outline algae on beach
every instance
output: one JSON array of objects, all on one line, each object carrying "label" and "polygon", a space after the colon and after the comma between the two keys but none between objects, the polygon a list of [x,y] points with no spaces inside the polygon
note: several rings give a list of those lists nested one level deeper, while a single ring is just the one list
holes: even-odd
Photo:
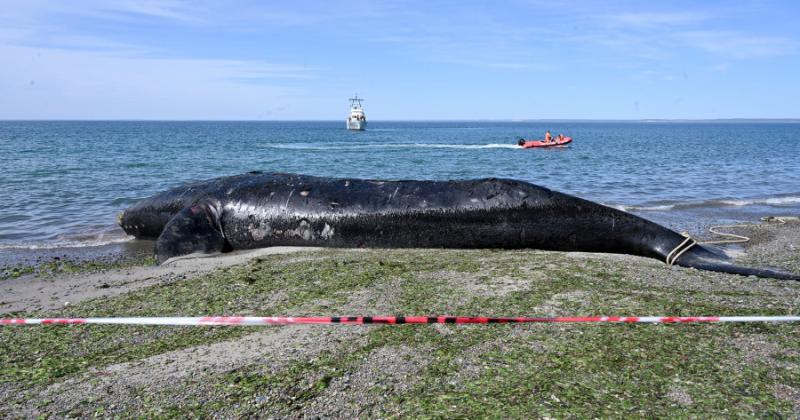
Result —
[{"label": "algae on beach", "polygon": [[[6,416],[57,415],[183,416],[232,415],[351,417],[517,417],[788,416],[800,414],[800,326],[792,324],[683,325],[538,325],[466,326],[308,326],[232,328],[76,326],[66,327],[12,327],[0,329],[0,413]],[[204,274],[181,277],[113,297],[77,302],[57,311],[13,314],[21,316],[375,315],[382,314],[529,315],[773,315],[797,313],[800,284],[670,267],[650,259],[611,255],[530,251],[450,250],[325,250],[262,257]],[[772,231],[780,238],[798,238],[797,225]],[[767,255],[776,260],[797,259],[780,246]],[[775,238],[752,245],[751,251],[775,243]]]}]

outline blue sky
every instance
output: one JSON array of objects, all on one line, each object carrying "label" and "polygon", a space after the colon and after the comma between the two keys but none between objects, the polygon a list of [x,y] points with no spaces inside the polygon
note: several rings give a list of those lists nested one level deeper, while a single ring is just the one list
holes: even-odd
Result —
[{"label": "blue sky", "polygon": [[568,1],[552,0],[486,1],[269,1],[85,0],[80,2],[45,0],[4,0],[0,12],[0,119],[220,119],[275,120],[344,119],[348,110],[347,98],[356,93],[366,98],[365,108],[371,120],[436,119],[503,119],[800,118],[800,3],[793,1]]}]

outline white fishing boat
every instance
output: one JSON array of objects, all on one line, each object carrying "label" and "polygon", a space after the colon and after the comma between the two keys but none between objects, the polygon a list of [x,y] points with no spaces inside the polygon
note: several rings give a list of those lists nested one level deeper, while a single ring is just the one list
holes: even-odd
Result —
[{"label": "white fishing boat", "polygon": [[355,97],[350,99],[351,107],[350,114],[347,120],[347,129],[352,130],[364,130],[367,125],[367,121],[363,110],[362,103],[363,99],[355,95]]}]

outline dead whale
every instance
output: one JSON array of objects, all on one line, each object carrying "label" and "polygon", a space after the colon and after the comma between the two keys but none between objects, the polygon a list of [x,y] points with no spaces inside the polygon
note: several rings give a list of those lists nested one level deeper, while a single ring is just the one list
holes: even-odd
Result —
[{"label": "dead whale", "polygon": [[176,256],[275,246],[422,248],[531,248],[547,250],[623,253],[665,260],[670,257],[676,265],[736,274],[796,280],[800,275],[771,269],[742,267],[733,264],[722,254],[704,246],[695,245],[676,256],[686,238],[676,232],[632,214],[525,182],[508,179],[486,179],[451,181],[374,180],[319,177],[280,173],[253,172],[184,185],[139,201],[120,215],[119,223],[127,233],[138,238],[157,239],[155,254],[159,263]]}]

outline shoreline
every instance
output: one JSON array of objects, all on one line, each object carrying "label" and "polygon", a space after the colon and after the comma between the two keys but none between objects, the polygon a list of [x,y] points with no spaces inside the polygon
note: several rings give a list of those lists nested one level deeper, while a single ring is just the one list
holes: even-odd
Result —
[{"label": "shoreline", "polygon": [[37,248],[10,248],[0,249],[0,281],[36,273],[46,274],[62,271],[64,267],[79,269],[83,266],[95,266],[99,268],[142,264],[152,259],[153,241],[139,240],[131,240],[129,241],[119,242],[96,246]]}]

